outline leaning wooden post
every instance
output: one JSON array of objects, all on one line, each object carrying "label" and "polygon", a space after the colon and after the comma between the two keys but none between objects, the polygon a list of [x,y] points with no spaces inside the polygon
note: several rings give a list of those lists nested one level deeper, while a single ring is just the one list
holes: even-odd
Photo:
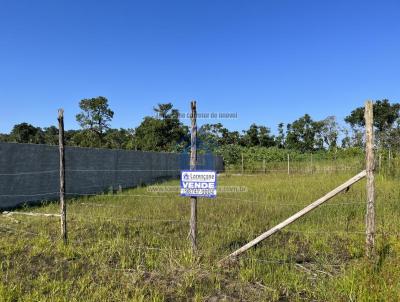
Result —
[{"label": "leaning wooden post", "polygon": [[63,116],[64,110],[59,108],[58,112],[59,134],[59,160],[60,168],[59,166],[60,174],[60,194],[61,228],[61,236],[65,245],[67,242],[67,236],[66,213],[65,190],[65,165],[64,142],[64,123]]},{"label": "leaning wooden post", "polygon": [[375,194],[374,171],[374,141],[373,118],[373,105],[372,101],[367,101],[365,105],[366,148],[366,176],[367,182],[366,186],[367,192],[367,200],[366,223],[366,256],[370,258],[374,255],[375,249],[374,244],[375,246]]},{"label": "leaning wooden post", "polygon": [[366,176],[366,171],[364,170],[341,185],[331,191],[325,195],[304,208],[272,228],[268,230],[243,246],[232,253],[220,261],[220,264],[222,264],[226,261],[233,260],[238,256],[252,247],[274,234],[287,226],[308,213],[346,189]]},{"label": "leaning wooden post", "polygon": [[[190,166],[190,170],[196,170],[197,158],[197,124],[196,120],[197,116],[196,105],[196,101],[192,101],[191,104],[191,145]],[[190,225],[190,229],[189,236],[191,241],[192,251],[196,252],[197,248],[197,197],[192,196],[190,199],[191,208]]]}]

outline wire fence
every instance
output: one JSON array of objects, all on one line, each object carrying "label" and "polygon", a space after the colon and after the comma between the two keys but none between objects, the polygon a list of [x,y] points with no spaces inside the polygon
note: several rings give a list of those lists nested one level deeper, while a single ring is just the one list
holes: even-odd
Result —
[{"label": "wire fence", "polygon": [[[124,217],[118,214],[112,217],[74,212],[79,206],[99,208],[107,208],[116,210],[120,209],[124,211],[132,206],[132,204],[120,204],[116,203],[110,204],[98,203],[98,199],[117,198],[115,199],[123,198],[128,202],[137,199],[142,199],[146,201],[153,200],[176,200],[176,196],[173,192],[169,195],[157,193],[147,194],[128,194],[121,192],[113,195],[114,187],[102,185],[81,186],[80,190],[94,190],[98,192],[81,193],[83,192],[66,191],[66,195],[70,197],[91,197],[96,196],[95,202],[85,202],[73,201],[68,205],[72,208],[68,212],[67,218],[79,222],[91,223],[100,220],[109,222],[122,221],[125,223],[143,223],[156,225],[160,223],[175,224],[184,226],[189,224],[188,219],[171,219],[163,217]],[[266,199],[262,200],[224,196],[218,196],[216,200],[236,203],[237,205],[252,204],[264,205],[270,208],[280,208],[284,207],[296,209],[297,210],[308,205],[303,203],[288,203]],[[365,235],[365,231],[361,230],[331,230],[327,231],[313,230],[305,230],[288,228],[278,232],[301,234],[306,235],[325,235],[340,234]],[[17,235],[22,233],[28,236],[44,236],[43,232],[37,232],[27,229],[10,225],[11,221],[7,224],[0,224],[0,232]],[[67,173],[82,173],[91,172],[96,173],[135,172],[179,171],[177,170],[142,170],[138,169],[132,170],[77,169],[73,170],[66,170]],[[48,170],[46,171],[29,171],[14,173],[1,173],[0,177],[16,177],[29,175],[52,174],[50,173],[58,174],[59,170]],[[32,192],[32,194],[0,194],[1,197],[26,197],[49,196],[58,196],[59,191],[44,191],[42,192]],[[227,231],[234,233],[232,225],[220,223],[204,222],[199,221],[199,225],[200,231],[204,227]],[[296,262],[286,259],[265,259],[250,257],[242,257],[241,259],[266,263],[290,265],[296,264]],[[172,249],[164,247],[152,246],[143,245],[135,246],[135,249],[151,251],[180,252],[186,252],[190,249]],[[365,205],[366,202],[350,201],[332,202],[321,205],[321,207],[331,207],[358,206]],[[51,213],[32,213],[37,215],[30,215],[26,212],[7,212],[0,216],[7,216],[20,215],[41,217],[53,217],[57,218],[61,214]],[[242,226],[236,233],[241,233],[246,232],[250,236],[257,235],[256,228],[249,228],[247,229]],[[163,234],[163,230],[160,226],[160,232],[145,230],[159,237],[168,237],[168,234]],[[72,240],[70,244],[78,244],[84,241]],[[98,189],[102,189],[105,193],[109,192],[110,194],[99,194]],[[385,235],[384,231],[378,231],[376,235]],[[118,186],[128,186],[124,182]],[[347,171],[353,168],[341,170]],[[264,231],[260,229],[257,231]]]}]

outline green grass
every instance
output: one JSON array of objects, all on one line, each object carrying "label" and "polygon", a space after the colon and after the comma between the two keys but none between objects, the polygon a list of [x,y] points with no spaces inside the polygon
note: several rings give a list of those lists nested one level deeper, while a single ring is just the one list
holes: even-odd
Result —
[{"label": "green grass", "polygon": [[[192,255],[187,235],[190,210],[188,198],[181,198],[175,193],[149,193],[145,187],[125,191],[120,195],[102,195],[69,200],[67,216],[70,243],[65,247],[59,240],[59,218],[32,217],[19,215],[0,216],[0,301],[11,301],[234,301],[396,301],[400,298],[399,241],[400,188],[398,179],[377,176],[377,257],[372,262],[364,259],[365,180],[361,181],[311,213],[260,244],[242,256],[236,265],[218,267],[218,261],[237,248],[353,176],[350,172],[332,174],[288,175],[282,173],[251,176],[223,176],[218,179],[218,186],[246,186],[249,191],[238,193],[221,193],[217,199],[198,199],[199,251],[197,255]],[[36,207],[21,210],[57,214],[58,206],[55,202]],[[178,185],[178,181],[171,181],[162,185]]]}]

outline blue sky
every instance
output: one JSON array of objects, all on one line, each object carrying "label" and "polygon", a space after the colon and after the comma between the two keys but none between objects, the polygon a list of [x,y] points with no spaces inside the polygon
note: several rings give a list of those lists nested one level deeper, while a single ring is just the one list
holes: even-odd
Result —
[{"label": "blue sky", "polygon": [[342,118],[369,98],[400,102],[400,1],[222,1],[218,0],[206,1],[74,1],[46,1],[0,0],[0,132],[9,132],[14,124],[25,121],[41,127],[56,124],[57,108],[65,108],[66,129],[78,128],[75,118],[79,100],[101,95],[107,97],[115,114],[112,126],[130,128],[137,126],[145,115],[151,115],[153,106],[158,103],[171,102],[181,111],[188,112],[190,100],[197,99],[199,112],[238,112],[238,118],[231,120],[203,120],[199,123],[220,121],[230,129],[241,130],[253,123],[266,125],[274,130],[279,122],[290,122],[307,112],[316,120],[332,115]]}]

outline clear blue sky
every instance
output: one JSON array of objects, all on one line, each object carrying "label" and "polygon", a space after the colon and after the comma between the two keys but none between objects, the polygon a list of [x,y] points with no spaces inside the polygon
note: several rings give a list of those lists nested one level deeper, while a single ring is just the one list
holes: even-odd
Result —
[{"label": "clear blue sky", "polygon": [[400,102],[400,1],[266,1],[189,1],[80,1],[0,0],[0,132],[9,132],[14,124],[25,121],[41,127],[56,123],[57,107],[65,108],[67,130],[78,127],[75,121],[79,100],[101,95],[107,97],[115,114],[112,127],[136,127],[145,115],[151,115],[153,105],[162,102],[171,102],[181,111],[188,111],[191,98],[198,100],[198,112],[238,112],[238,119],[221,121],[229,128],[240,130],[246,128],[253,122],[269,126],[274,130],[279,122],[290,122],[307,112],[316,120],[332,115],[342,118],[368,98],[375,99],[388,98],[392,101]]}]

